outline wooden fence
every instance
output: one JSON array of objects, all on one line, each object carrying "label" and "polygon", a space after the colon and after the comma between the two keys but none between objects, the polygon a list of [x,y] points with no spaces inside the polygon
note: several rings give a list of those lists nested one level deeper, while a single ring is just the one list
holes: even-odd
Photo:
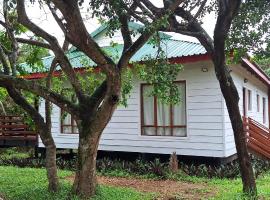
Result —
[{"label": "wooden fence", "polygon": [[38,136],[36,132],[34,131],[29,130],[29,126],[25,124],[22,117],[20,116],[6,115],[4,116],[0,116],[0,146],[36,146],[37,144]]}]

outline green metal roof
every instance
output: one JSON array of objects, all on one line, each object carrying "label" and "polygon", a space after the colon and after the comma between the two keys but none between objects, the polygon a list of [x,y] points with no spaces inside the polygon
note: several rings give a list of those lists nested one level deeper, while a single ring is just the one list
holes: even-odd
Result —
[{"label": "green metal roof", "polygon": [[[161,43],[161,47],[166,54],[167,58],[178,58],[188,56],[199,55],[207,53],[202,45],[198,43],[189,42],[185,41],[169,39],[164,39]],[[73,67],[76,68],[92,66],[96,66],[96,64],[91,60],[83,53],[73,49],[67,55]],[[158,47],[150,43],[146,43],[131,59],[130,62],[135,62],[142,61],[149,57],[156,58],[158,49]],[[108,55],[116,61],[120,58],[123,48],[123,44],[117,44],[112,47],[110,46],[101,48],[106,52],[107,56]],[[44,71],[47,71],[50,67],[51,64],[54,57],[52,55],[47,57],[43,58]],[[22,64],[22,67],[29,68],[26,64]],[[31,73],[30,71],[27,72]]]},{"label": "green metal roof", "polygon": [[[173,58],[204,54],[206,53],[205,49],[201,44],[197,43],[178,40],[171,39],[171,36],[165,33],[160,32],[161,37],[162,41],[161,42],[161,46],[162,50],[166,53],[167,58]],[[67,55],[73,67],[76,68],[92,66],[96,66],[96,64],[81,52],[79,52],[75,47],[71,47]],[[142,48],[131,58],[130,62],[135,62],[142,61],[149,57],[154,59],[157,55],[158,47],[150,42],[144,44]],[[117,44],[112,46],[102,47],[103,50],[112,58],[116,61],[120,58],[123,48],[123,44]],[[42,60],[44,67],[42,71],[33,71],[33,69],[25,63],[20,64],[20,67],[24,69],[28,73],[39,72],[43,72],[48,71],[53,60],[54,56],[43,57]],[[93,32],[92,31],[91,35],[95,40],[95,37],[107,29],[107,24],[101,26]],[[143,25],[133,22],[129,22],[129,28],[132,30],[137,30],[143,27]]]}]

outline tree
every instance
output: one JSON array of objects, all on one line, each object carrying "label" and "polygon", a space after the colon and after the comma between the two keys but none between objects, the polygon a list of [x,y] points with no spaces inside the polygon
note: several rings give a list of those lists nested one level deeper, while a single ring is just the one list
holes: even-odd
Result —
[{"label": "tree", "polygon": [[[58,188],[58,182],[56,160],[56,147],[53,138],[51,134],[50,109],[46,109],[46,121],[36,109],[34,105],[29,102],[27,97],[18,89],[12,84],[3,83],[3,85],[6,89],[9,95],[17,105],[18,105],[28,113],[31,117],[35,124],[42,141],[46,148],[46,164],[47,174],[49,182],[49,190],[55,192]],[[12,13],[8,13],[8,1],[6,0],[3,3],[3,7],[4,21],[0,21],[0,25],[5,29],[5,32],[1,32],[0,43],[0,59],[2,67],[2,74],[12,77],[16,78],[18,70],[17,65],[17,61],[19,57],[19,46],[18,42],[20,39],[15,38],[15,32],[20,33],[24,31],[24,28],[15,23],[11,21],[14,17]],[[32,51],[28,49],[29,52],[41,51],[44,56],[44,49],[43,51],[37,48]],[[27,55],[23,57],[27,59]],[[25,45],[24,48],[27,49]],[[39,53],[35,54],[38,55]]]},{"label": "tree", "polygon": [[232,25],[227,42],[227,47],[235,49],[234,56],[236,60],[245,55],[249,53],[252,60],[259,64],[259,65],[269,76],[270,72],[270,65],[269,67],[270,59],[270,12],[269,14],[270,6],[270,1],[266,0],[246,0],[242,5],[240,9],[240,13],[235,19]]},{"label": "tree", "polygon": [[[256,194],[256,185],[251,163],[248,153],[246,143],[243,127],[242,118],[240,113],[238,104],[239,100],[239,96],[236,88],[226,63],[225,43],[229,33],[233,20],[238,14],[241,4],[241,0],[229,0],[209,1],[205,0],[203,1],[182,1],[181,3],[174,13],[169,16],[169,25],[163,29],[163,27],[159,30],[178,33],[194,37],[198,39],[200,43],[204,46],[208,54],[210,55],[215,67],[216,76],[219,82],[221,90],[225,100],[234,133],[235,143],[237,151],[243,185],[243,192]],[[133,0],[126,8],[127,12],[135,18],[145,24],[149,23],[154,18],[164,12],[170,1],[166,0],[163,1],[164,6],[160,8],[156,6],[149,0],[140,0],[142,1]],[[217,13],[217,17],[213,39],[210,36],[202,26],[203,17],[207,12],[214,11]],[[238,26],[238,30],[242,30],[242,26]],[[139,8],[137,11],[134,7]]]},{"label": "tree", "polygon": [[[42,38],[44,42],[31,39],[14,38],[11,44],[16,44],[17,41],[46,48],[52,50],[55,56],[54,61],[58,63],[68,80],[79,102],[77,103],[72,102],[65,96],[36,82],[29,81],[13,76],[8,73],[0,74],[0,86],[7,88],[16,88],[16,91],[21,90],[32,92],[57,105],[74,116],[79,130],[79,140],[77,169],[73,186],[73,190],[76,194],[89,197],[95,194],[96,188],[96,158],[99,141],[102,132],[109,121],[120,100],[122,82],[121,77],[123,72],[127,67],[130,59],[149,39],[153,35],[154,30],[164,25],[164,21],[166,22],[167,16],[175,10],[181,2],[180,0],[172,1],[165,10],[165,12],[156,17],[154,21],[147,26],[141,33],[138,39],[132,41],[131,34],[128,28],[128,22],[130,18],[126,16],[126,12],[119,13],[120,8],[114,11],[114,5],[110,8],[112,12],[118,13],[116,16],[120,25],[124,43],[124,48],[119,61],[115,61],[104,52],[93,39],[87,31],[84,23],[82,19],[80,6],[84,1],[72,0],[60,0],[44,1],[50,10],[54,18],[65,35],[65,40],[76,48],[97,64],[101,71],[105,75],[105,79],[91,94],[83,88],[81,81],[75,72],[65,52],[64,48],[60,46],[56,38],[32,22],[28,17],[24,0],[18,0],[15,5],[11,0],[12,7],[16,6],[18,17],[17,19],[19,23],[34,33],[37,37]],[[44,133],[44,143],[51,136]],[[98,5],[92,0],[92,7]],[[53,66],[49,71],[54,71]],[[17,69],[13,65],[15,73]]]},{"label": "tree", "polygon": [[269,11],[270,7],[270,2],[267,0],[246,0],[240,7],[239,15],[236,16],[232,24],[232,27],[229,33],[229,36],[227,42],[227,48],[234,49],[236,54],[235,58],[237,59],[247,53],[251,53],[258,59],[264,59],[270,56],[270,15]]}]

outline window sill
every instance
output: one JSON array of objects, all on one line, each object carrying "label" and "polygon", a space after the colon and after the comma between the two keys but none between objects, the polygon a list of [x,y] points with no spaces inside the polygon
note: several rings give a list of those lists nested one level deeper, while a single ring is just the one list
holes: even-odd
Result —
[{"label": "window sill", "polygon": [[182,137],[172,136],[156,136],[152,135],[154,136],[139,135],[140,138],[150,140],[160,140],[175,141],[184,141],[189,139],[189,137],[187,136]]},{"label": "window sill", "polygon": [[79,136],[79,134],[71,133],[63,133],[59,132],[58,135],[59,136],[61,137],[64,136],[62,137],[69,136],[69,137],[72,136],[76,138],[80,137]]}]

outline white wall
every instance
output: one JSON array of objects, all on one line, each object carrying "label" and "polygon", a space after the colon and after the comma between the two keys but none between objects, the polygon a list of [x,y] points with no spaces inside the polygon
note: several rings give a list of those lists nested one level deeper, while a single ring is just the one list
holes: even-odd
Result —
[{"label": "white wall", "polygon": [[[141,136],[140,113],[140,82],[134,81],[134,88],[128,101],[128,107],[124,107],[120,106],[115,112],[110,122],[105,129],[101,139],[99,149],[102,150],[115,151],[138,152],[169,154],[175,151],[179,155],[205,156],[214,157],[224,157],[223,114],[222,105],[223,101],[218,83],[215,76],[213,65],[209,62],[200,62],[184,65],[184,69],[177,78],[177,80],[186,80],[187,100],[187,137],[153,136]],[[52,120],[53,124],[52,131],[57,147],[58,148],[77,148],[78,140],[78,135],[64,134],[60,133],[60,111],[58,107],[54,106]],[[202,72],[201,67],[207,67],[209,72]],[[41,113],[45,110],[41,108]]]},{"label": "white wall", "polygon": [[[269,127],[268,112],[268,91],[267,86],[262,83],[261,81],[240,65],[235,65],[231,67],[232,71],[232,76],[238,91],[240,99],[239,104],[240,111],[243,116],[243,87],[247,88],[247,89],[251,90],[252,98],[252,107],[251,111],[247,111],[247,116],[248,116],[259,122],[263,124],[262,97],[265,97],[266,101],[266,121],[265,126]],[[224,119],[225,141],[224,139],[225,147],[225,156],[229,156],[235,154],[236,152],[234,141],[233,131],[231,125],[231,121],[230,121],[226,105],[224,99],[223,101]],[[259,94],[260,98],[260,112],[257,112],[257,94]],[[247,80],[246,84],[244,81],[245,77]]]}]

